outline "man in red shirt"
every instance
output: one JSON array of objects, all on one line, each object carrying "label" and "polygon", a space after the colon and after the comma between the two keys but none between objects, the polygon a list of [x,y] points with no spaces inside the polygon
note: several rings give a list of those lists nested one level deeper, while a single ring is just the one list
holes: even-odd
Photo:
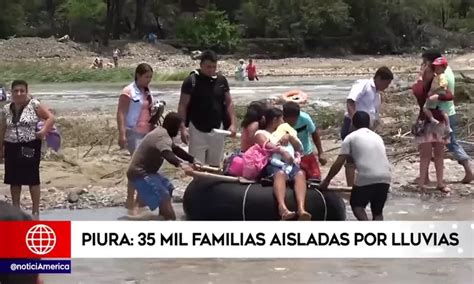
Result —
[{"label": "man in red shirt", "polygon": [[248,76],[249,81],[259,80],[257,74],[256,69],[256,65],[254,64],[252,59],[249,59],[249,63],[246,68],[246,69]]}]

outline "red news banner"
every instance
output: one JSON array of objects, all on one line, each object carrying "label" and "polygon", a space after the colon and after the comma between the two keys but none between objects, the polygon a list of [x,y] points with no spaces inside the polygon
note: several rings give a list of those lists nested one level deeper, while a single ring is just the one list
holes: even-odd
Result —
[{"label": "red news banner", "polygon": [[20,222],[12,221],[0,221],[0,258],[20,258],[24,259],[51,258],[71,258],[71,223],[68,221],[50,221],[46,222],[32,221],[24,221]]}]

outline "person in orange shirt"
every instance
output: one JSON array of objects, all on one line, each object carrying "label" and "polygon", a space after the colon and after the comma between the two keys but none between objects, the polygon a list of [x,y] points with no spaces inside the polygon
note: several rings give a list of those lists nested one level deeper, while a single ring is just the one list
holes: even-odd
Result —
[{"label": "person in orange shirt", "polygon": [[257,75],[256,66],[253,62],[253,59],[249,59],[249,63],[246,68],[246,70],[249,81],[259,80]]},{"label": "person in orange shirt", "polygon": [[[148,64],[142,63],[137,66],[135,73],[135,80],[124,88],[120,95],[119,100],[117,114],[117,122],[119,133],[119,139],[118,143],[121,149],[127,148],[131,156],[145,136],[151,131],[153,127],[150,122],[151,114],[151,108],[153,105],[153,98],[149,86],[153,76],[153,68]],[[129,181],[127,195],[126,206],[129,215],[135,215],[136,211],[134,196],[135,190]]]}]

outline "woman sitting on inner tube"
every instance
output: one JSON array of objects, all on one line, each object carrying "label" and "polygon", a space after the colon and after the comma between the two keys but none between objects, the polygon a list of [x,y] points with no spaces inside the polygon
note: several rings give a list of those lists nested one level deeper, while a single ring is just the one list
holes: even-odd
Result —
[{"label": "woman sitting on inner tube", "polygon": [[248,107],[245,115],[241,124],[242,129],[241,134],[240,144],[240,148],[236,150],[229,156],[224,160],[224,174],[232,176],[242,176],[243,166],[244,162],[243,161],[242,154],[245,152],[255,144],[255,132],[264,126],[265,119],[264,117],[265,111],[268,107],[264,101],[252,101]]},{"label": "woman sitting on inner tube", "polygon": [[[294,187],[297,206],[297,210],[298,220],[311,220],[312,215],[305,210],[305,204],[306,190],[307,188],[305,174],[297,165],[293,165],[292,171],[288,174],[279,168],[269,163],[264,169],[262,173],[262,178],[268,178],[273,179],[273,188],[275,197],[277,201],[279,213],[283,221],[295,218],[295,212],[289,211],[285,203],[286,183],[289,181],[294,183]],[[280,125],[284,123],[283,118],[283,112],[277,108],[270,108],[265,113],[265,128],[256,132],[254,142],[267,149],[279,149],[278,142],[276,141],[272,134],[278,127]]]},{"label": "woman sitting on inner tube", "polygon": [[240,151],[243,152],[247,151],[251,146],[255,144],[255,134],[257,130],[263,128],[265,121],[265,112],[267,108],[266,104],[262,101],[255,101],[251,102],[247,109],[246,113],[241,124],[242,130],[241,140]]}]

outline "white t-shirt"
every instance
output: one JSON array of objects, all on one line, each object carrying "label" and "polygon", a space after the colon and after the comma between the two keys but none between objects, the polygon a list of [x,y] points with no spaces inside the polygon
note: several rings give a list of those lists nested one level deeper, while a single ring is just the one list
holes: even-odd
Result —
[{"label": "white t-shirt", "polygon": [[379,183],[383,183],[390,184],[391,180],[391,167],[387,157],[384,142],[380,136],[371,130],[366,128],[361,128],[349,134],[342,143],[341,148],[340,155],[350,155],[353,159],[358,173],[356,178],[355,185],[362,186]]},{"label": "white t-shirt", "polygon": [[[362,111],[366,112],[370,115],[371,121],[371,125],[373,125],[375,121],[379,119],[379,116],[381,101],[380,93],[376,89],[376,87],[373,79],[366,80],[358,80],[352,87],[347,99],[355,101],[356,111]],[[346,111],[345,115],[348,117],[348,112]]]}]

